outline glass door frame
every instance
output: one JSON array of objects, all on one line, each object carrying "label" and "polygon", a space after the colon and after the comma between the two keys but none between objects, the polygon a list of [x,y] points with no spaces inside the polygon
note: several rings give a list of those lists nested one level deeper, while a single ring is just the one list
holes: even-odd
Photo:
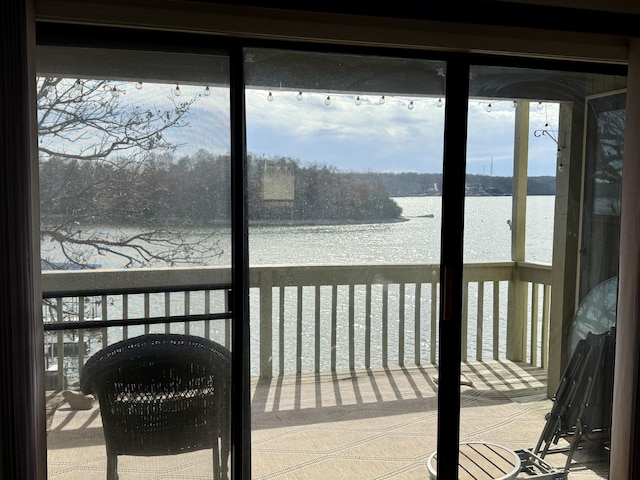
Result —
[{"label": "glass door frame", "polygon": [[438,454],[437,473],[439,478],[458,478],[458,468],[460,425],[460,395],[463,274],[464,205],[465,199],[467,130],[470,62],[463,60],[447,61],[445,97],[445,113],[442,194],[442,221],[440,275],[439,362],[437,450]]},{"label": "glass door frame", "polygon": [[[597,162],[596,151],[598,144],[597,124],[599,115],[612,110],[624,110],[626,101],[626,89],[620,89],[586,97],[585,159],[583,165],[582,193],[580,223],[580,246],[578,290],[578,303],[582,300],[595,286],[613,274],[618,275],[618,253],[605,264],[601,265],[604,271],[594,275],[591,270],[592,264],[590,257],[594,248],[591,225],[598,217],[601,230],[603,224],[608,224],[607,231],[611,230],[609,240],[614,240],[613,244],[619,247],[620,231],[620,211],[616,213],[596,213],[593,205],[596,193],[596,180],[594,176]],[[620,197],[616,200],[621,201],[621,190],[622,174],[619,181]],[[604,245],[599,245],[598,253],[602,253]]]},{"label": "glass door frame", "polygon": [[233,323],[232,334],[232,348],[235,353],[232,368],[232,392],[231,477],[239,479],[251,479],[251,413],[249,335],[249,282],[247,186],[247,166],[243,52],[245,47],[275,47],[295,50],[343,52],[391,57],[401,55],[411,58],[446,60],[445,118],[443,166],[440,290],[438,419],[437,446],[439,454],[438,473],[441,478],[456,478],[458,469],[458,454],[460,415],[461,332],[462,322],[462,282],[467,120],[469,93],[469,74],[471,65],[501,65],[610,73],[619,73],[623,67],[616,65],[588,64],[578,62],[442,52],[376,47],[350,47],[334,45],[296,43],[249,39],[215,38],[205,35],[124,29],[125,35],[117,28],[94,27],[39,23],[37,27],[37,44],[61,43],[69,46],[146,49],[187,48],[194,53],[227,50],[230,62],[231,141],[232,269],[232,291],[229,317]]}]

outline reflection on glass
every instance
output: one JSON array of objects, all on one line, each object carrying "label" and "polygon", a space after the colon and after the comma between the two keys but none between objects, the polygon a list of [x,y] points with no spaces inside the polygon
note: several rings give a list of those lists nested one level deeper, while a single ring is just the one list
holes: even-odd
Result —
[{"label": "reflection on glass", "polygon": [[[229,395],[231,326],[228,297],[231,279],[231,224],[228,60],[224,57],[170,53],[51,47],[39,47],[37,91],[43,305],[48,421],[49,475],[97,476],[115,478],[115,472],[133,471],[144,478],[160,476],[169,469],[182,478],[228,471],[230,431]],[[97,377],[87,372],[99,364]],[[191,451],[191,457],[174,454]]]},{"label": "reflection on glass", "polygon": [[[203,85],[172,86],[167,84],[131,82],[96,79],[79,79],[47,76],[38,79],[38,97],[43,269],[121,268],[199,264],[220,264],[223,257],[229,264],[229,236],[222,227],[230,222],[228,125],[220,124],[219,115],[228,110],[228,88],[217,88],[206,98]],[[213,136],[207,133],[217,123]]]},{"label": "reflection on glass", "polygon": [[[392,445],[403,444],[405,458],[422,458],[436,447],[436,388],[437,328],[444,109],[444,63],[430,61],[270,50],[252,50],[245,52],[251,276],[252,376],[260,379],[252,396],[253,430],[252,468],[254,476],[350,476],[363,479],[410,468],[412,461],[393,459]],[[391,461],[373,471],[364,461],[352,461],[383,456]],[[414,465],[427,476],[425,462]]]},{"label": "reflection on glass", "polygon": [[[613,345],[611,307],[597,309],[584,304],[570,325],[563,324],[562,315],[552,315],[551,311],[564,312],[576,307],[569,292],[575,292],[576,266],[580,251],[575,233],[578,224],[574,223],[582,212],[587,222],[593,194],[612,198],[615,187],[604,186],[608,173],[619,178],[621,139],[612,132],[620,129],[615,112],[603,112],[592,134],[587,133],[587,148],[596,151],[594,193],[568,190],[579,185],[583,167],[578,162],[585,146],[571,130],[586,124],[584,107],[589,96],[605,96],[605,92],[626,81],[622,78],[573,72],[473,65],[470,76],[467,157],[467,185],[465,203],[465,261],[489,259],[502,260],[502,264],[476,265],[464,281],[462,356],[461,415],[460,441],[477,445],[494,444],[518,453],[529,473],[553,475],[577,468],[589,478],[606,478],[611,405]],[[611,261],[607,251],[600,250],[597,255],[604,264]],[[581,192],[585,202],[583,208],[567,200],[580,197]],[[571,284],[550,284],[552,278],[565,278]],[[576,449],[596,445],[586,456]],[[615,298],[609,290],[599,300]],[[562,340],[570,328],[572,334],[568,342]],[[576,417],[590,420],[578,425]],[[479,243],[486,251],[478,256]],[[561,358],[568,358],[568,364],[560,364]],[[567,232],[566,239],[556,232]],[[555,219],[556,211],[565,213]]]},{"label": "reflection on glass", "polygon": [[618,92],[613,94],[597,96],[588,100],[587,127],[587,143],[584,180],[585,198],[581,242],[581,269],[579,299],[585,298],[602,282],[618,275],[618,257],[620,238],[620,223],[625,113],[626,94]]}]

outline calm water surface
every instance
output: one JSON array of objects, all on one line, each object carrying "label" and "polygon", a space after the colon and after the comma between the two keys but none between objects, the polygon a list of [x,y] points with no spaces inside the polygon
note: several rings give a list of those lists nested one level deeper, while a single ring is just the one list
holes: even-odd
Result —
[{"label": "calm water surface", "polygon": [[[281,264],[338,263],[343,264],[380,263],[439,263],[441,232],[441,197],[404,197],[395,199],[403,209],[404,222],[355,225],[306,226],[285,227],[250,227],[250,265]],[[511,231],[507,221],[511,218],[512,198],[506,197],[470,197],[466,199],[465,218],[464,262],[474,262],[507,261],[511,259]],[[554,196],[535,196],[528,198],[527,217],[526,260],[551,263],[552,253]]]},{"label": "calm water surface", "polygon": [[[300,226],[250,226],[250,265],[351,264],[391,263],[439,263],[441,224],[441,197],[404,197],[395,199],[403,210],[403,222],[350,225]],[[468,197],[465,203],[464,262],[507,261],[511,259],[511,232],[508,221],[511,217],[512,197]],[[551,263],[552,253],[554,196],[536,196],[528,198],[527,217],[526,260]],[[259,362],[259,297],[252,292],[251,300],[252,373],[257,375]],[[285,325],[285,345],[296,345],[296,306],[295,289],[288,289],[284,307],[287,318]],[[338,368],[347,368],[346,319],[348,307],[343,300],[337,304],[339,328],[338,337]],[[313,370],[314,344],[313,325],[304,326],[310,333],[303,333],[302,365],[305,371]],[[325,353],[330,351],[329,338],[330,308],[325,306],[321,313],[321,344]],[[374,318],[372,326],[372,364],[381,358],[380,347],[381,321]],[[215,260],[216,265],[230,265],[230,232],[218,231],[216,235],[226,247],[223,255]],[[151,316],[164,316],[164,296],[151,300]],[[389,313],[397,312],[398,298],[397,286],[390,286]],[[295,368],[295,348],[289,348],[285,360],[286,372]],[[278,342],[277,321],[279,302],[276,294],[274,298],[274,342]],[[364,329],[364,317],[360,311],[355,320],[356,334],[362,336]],[[305,302],[304,318],[313,318],[313,298],[309,297]],[[364,344],[361,338],[356,343],[357,367],[361,364]],[[432,346],[426,340],[421,342],[421,358],[428,358]],[[397,340],[397,329],[390,318],[389,328],[390,346]],[[407,346],[414,344],[412,328],[409,322],[406,327],[405,340]],[[117,341],[123,332],[119,329],[109,329],[109,342]],[[114,268],[118,265],[108,258],[102,257],[98,260],[104,268]],[[172,300],[172,314],[182,315],[184,306]],[[223,324],[218,322],[213,331],[214,336],[224,336]],[[135,308],[143,309],[142,303],[137,307],[133,300],[129,307],[131,317],[138,316]],[[121,308],[117,304],[110,306],[110,318],[119,315]],[[470,311],[474,311],[475,292],[470,288]],[[323,353],[322,368],[329,368],[329,357]],[[506,312],[506,294],[501,305],[501,318]],[[373,292],[373,302],[380,302],[380,292]],[[191,331],[196,334],[202,326],[194,323]],[[397,354],[390,350],[390,363],[395,362]],[[475,338],[469,335],[469,348],[474,348]],[[412,307],[412,299],[408,297],[406,307],[409,312]],[[483,348],[491,355],[489,338]],[[276,372],[280,360],[274,357],[274,371]],[[129,335],[139,334],[135,328],[131,328]],[[429,306],[424,303],[422,311],[429,312]],[[469,330],[474,333],[474,325],[470,321]],[[422,302],[429,296],[425,289]],[[485,298],[491,298],[489,291],[485,291]],[[486,306],[485,315],[489,315],[490,307]],[[421,338],[429,338],[427,332]],[[175,325],[178,331],[183,327]]]}]

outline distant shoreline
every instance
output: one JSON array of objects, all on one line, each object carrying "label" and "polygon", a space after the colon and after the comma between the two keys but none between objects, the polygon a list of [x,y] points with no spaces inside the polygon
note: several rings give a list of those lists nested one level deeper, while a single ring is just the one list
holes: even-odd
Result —
[{"label": "distant shoreline", "polygon": [[406,217],[399,217],[401,218],[387,219],[374,219],[352,220],[315,219],[301,220],[292,219],[288,220],[281,219],[277,220],[249,220],[249,226],[305,226],[356,225],[370,224],[393,223],[397,223],[409,221],[410,219]]}]

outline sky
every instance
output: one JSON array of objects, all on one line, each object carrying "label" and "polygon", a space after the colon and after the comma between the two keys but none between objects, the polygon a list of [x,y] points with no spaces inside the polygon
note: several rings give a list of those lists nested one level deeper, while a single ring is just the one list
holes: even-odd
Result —
[{"label": "sky", "polygon": [[[268,101],[268,91],[247,91],[247,144],[249,152],[295,157],[304,162],[332,165],[344,170],[437,173],[442,171],[444,107],[437,107],[438,98],[424,98],[418,99],[386,97],[383,105],[378,102],[380,97],[360,96],[360,105],[356,105],[356,95],[331,96],[330,106],[325,104],[326,94],[303,94],[302,102],[297,100],[297,92],[272,92],[272,101]],[[471,100],[469,106],[467,154],[467,173],[510,177],[513,172],[515,110],[510,101],[491,102]],[[547,135],[534,135],[534,131],[546,128],[557,130],[558,116],[558,105],[550,103],[533,103],[530,111],[529,176],[555,175],[557,144]],[[412,100],[414,104],[411,110],[407,107]]]},{"label": "sky", "polygon": [[[286,91],[246,90],[247,148],[249,153],[271,157],[289,157],[298,159],[302,164],[329,165],[345,171],[370,171],[442,173],[444,109],[444,99],[422,97],[418,98],[386,96],[382,104],[379,96],[366,95],[358,96],[303,92]],[[195,153],[200,148],[215,153],[229,152],[230,138],[228,89],[211,87],[205,97],[205,85],[180,86],[181,95],[175,98],[175,84],[145,84],[140,90],[130,83],[122,85],[122,101],[139,104],[141,108],[171,109],[172,100],[182,101],[198,96],[190,109],[187,127],[174,129],[165,135],[172,141],[181,145],[178,155]],[[511,101],[493,101],[489,109],[489,101],[469,100],[467,154],[467,174],[511,176],[513,172],[514,109]],[[546,128],[557,131],[559,105],[551,103],[532,103],[530,113],[529,158],[529,176],[555,175],[557,145],[549,135],[539,135],[539,131]]]}]

